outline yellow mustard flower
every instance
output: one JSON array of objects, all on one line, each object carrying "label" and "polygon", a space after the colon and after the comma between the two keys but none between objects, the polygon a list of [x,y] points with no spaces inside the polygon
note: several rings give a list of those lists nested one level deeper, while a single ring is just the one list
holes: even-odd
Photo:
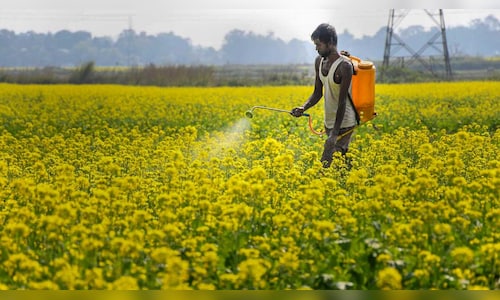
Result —
[{"label": "yellow mustard flower", "polygon": [[136,279],[134,277],[128,276],[123,276],[113,281],[110,287],[114,290],[139,290],[139,286]]},{"label": "yellow mustard flower", "polygon": [[402,276],[397,269],[390,267],[388,267],[381,270],[377,273],[377,279],[376,284],[379,289],[380,289],[387,290],[385,289],[393,290],[402,289]]},{"label": "yellow mustard flower", "polygon": [[469,265],[473,262],[474,258],[474,253],[470,248],[466,247],[457,247],[452,250],[450,254],[455,263],[460,266],[464,267]]}]

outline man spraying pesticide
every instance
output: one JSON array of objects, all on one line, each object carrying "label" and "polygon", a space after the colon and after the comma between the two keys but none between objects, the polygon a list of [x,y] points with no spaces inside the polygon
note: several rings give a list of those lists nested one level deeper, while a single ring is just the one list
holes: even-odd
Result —
[{"label": "man spraying pesticide", "polygon": [[343,156],[347,153],[353,131],[362,122],[370,121],[375,115],[374,110],[374,96],[375,68],[371,62],[362,61],[355,57],[351,57],[347,52],[338,53],[337,48],[337,34],[335,28],[328,24],[320,24],[312,34],[311,38],[314,43],[319,54],[315,61],[315,83],[313,93],[302,106],[293,108],[290,113],[297,118],[303,116],[305,111],[318,103],[324,95],[324,124],[327,137],[321,159],[324,168],[329,168],[332,162],[334,152],[340,152]]}]

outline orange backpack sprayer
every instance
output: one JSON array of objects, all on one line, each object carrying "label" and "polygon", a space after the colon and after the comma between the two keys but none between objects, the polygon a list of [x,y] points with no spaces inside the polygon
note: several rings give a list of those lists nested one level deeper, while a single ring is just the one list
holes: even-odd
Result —
[{"label": "orange backpack sprayer", "polygon": [[354,69],[354,73],[352,79],[351,88],[352,100],[356,110],[357,110],[360,117],[360,122],[363,123],[371,120],[377,115],[374,109],[375,103],[375,85],[376,69],[373,62],[364,60],[352,55],[346,51],[341,51],[341,54],[346,57],[352,62]]}]

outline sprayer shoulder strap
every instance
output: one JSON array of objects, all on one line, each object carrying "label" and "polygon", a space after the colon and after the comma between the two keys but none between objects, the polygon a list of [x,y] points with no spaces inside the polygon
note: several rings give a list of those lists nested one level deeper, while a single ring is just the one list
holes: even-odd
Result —
[{"label": "sprayer shoulder strap", "polygon": [[[351,95],[352,93],[351,89],[352,87],[352,81],[351,79],[351,84],[349,89],[348,92],[348,98],[351,105],[354,111],[357,124],[359,125],[360,123],[360,116],[357,110]],[[344,61],[349,62],[347,63],[351,64],[353,71],[353,75],[354,73],[354,66],[351,61],[350,59],[341,55]],[[339,63],[336,68],[337,69],[340,65],[340,63]],[[336,71],[337,70],[335,70],[334,75]]]},{"label": "sprayer shoulder strap", "polygon": [[357,124],[358,126],[360,123],[360,116],[355,106],[352,98],[351,91],[348,92],[348,97],[353,108],[355,113],[355,116]]}]

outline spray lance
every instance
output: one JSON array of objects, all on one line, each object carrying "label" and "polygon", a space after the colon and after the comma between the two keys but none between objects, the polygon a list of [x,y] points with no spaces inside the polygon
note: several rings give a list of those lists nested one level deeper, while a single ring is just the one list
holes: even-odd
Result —
[{"label": "spray lance", "polygon": [[[288,114],[292,113],[288,110],[263,106],[255,106],[245,112],[245,116],[248,118],[253,118],[253,111],[256,109],[263,109],[278,112],[283,112]],[[312,119],[311,115],[307,113],[303,113],[302,116],[307,117],[308,117],[309,128],[311,132],[317,135],[321,135],[325,133],[326,132],[319,132],[314,129],[312,125]]]}]

